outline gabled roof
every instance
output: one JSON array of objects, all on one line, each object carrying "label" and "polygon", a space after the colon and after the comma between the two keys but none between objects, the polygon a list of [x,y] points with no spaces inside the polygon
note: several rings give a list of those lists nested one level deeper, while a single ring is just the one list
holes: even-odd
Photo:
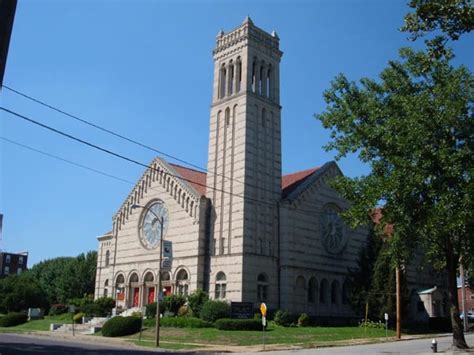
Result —
[{"label": "gabled roof", "polygon": [[[185,179],[185,181],[191,185],[194,189],[202,195],[206,195],[206,180],[207,174],[203,172],[175,164],[169,163],[170,166]],[[284,198],[292,192],[297,188],[309,177],[320,168],[318,167],[309,169],[289,174],[282,176],[282,180],[281,184],[282,188],[282,197]]]},{"label": "gabled roof", "polygon": [[282,197],[284,198],[299,187],[303,182],[315,172],[320,168],[318,167],[309,169],[289,174],[282,176],[281,186],[282,188]]},{"label": "gabled roof", "polygon": [[206,194],[206,180],[207,174],[203,172],[178,165],[169,163],[172,168],[184,178],[185,182],[189,183],[199,194],[204,195]]}]

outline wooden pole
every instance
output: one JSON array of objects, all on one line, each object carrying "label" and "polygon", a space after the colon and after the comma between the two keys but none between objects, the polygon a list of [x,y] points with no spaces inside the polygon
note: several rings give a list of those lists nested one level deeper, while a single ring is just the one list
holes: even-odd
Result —
[{"label": "wooden pole", "polygon": [[400,269],[397,263],[396,270],[396,321],[396,335],[398,339],[401,339],[401,294],[400,273]]}]

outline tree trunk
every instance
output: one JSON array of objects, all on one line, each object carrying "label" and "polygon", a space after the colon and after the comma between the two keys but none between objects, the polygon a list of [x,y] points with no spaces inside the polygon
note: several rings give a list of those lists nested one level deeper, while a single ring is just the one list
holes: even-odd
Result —
[{"label": "tree trunk", "polygon": [[453,335],[453,341],[452,345],[454,349],[467,349],[468,347],[464,335],[462,323],[459,314],[459,308],[457,292],[457,260],[454,254],[453,250],[452,245],[448,244],[447,257],[448,286],[449,304],[450,313]]}]

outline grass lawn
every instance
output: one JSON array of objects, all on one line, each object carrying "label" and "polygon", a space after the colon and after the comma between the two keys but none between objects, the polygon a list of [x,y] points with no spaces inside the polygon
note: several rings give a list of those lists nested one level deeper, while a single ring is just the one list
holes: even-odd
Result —
[{"label": "grass lawn", "polygon": [[[385,337],[385,330],[368,328],[367,330],[357,327],[307,327],[303,328],[297,327],[283,327],[270,323],[269,329],[265,331],[265,344],[292,344],[308,347],[332,343],[338,341]],[[160,329],[160,337],[163,348],[174,344],[182,346],[179,348],[190,348],[186,344],[193,346],[199,344],[208,345],[237,345],[241,346],[262,344],[262,331],[223,331],[212,328],[170,328],[164,327]],[[142,336],[142,342],[146,343],[154,339],[154,335],[155,329],[152,327],[143,331]],[[138,340],[138,334],[127,337],[134,342]],[[389,329],[388,336],[395,336],[395,332]]]},{"label": "grass lawn", "polygon": [[11,327],[0,327],[0,333],[13,332],[19,332],[36,331],[40,330],[41,331],[50,331],[50,324],[55,323],[68,323],[68,324],[72,323],[71,316],[70,314],[61,314],[63,315],[51,316],[45,316],[45,318],[41,320],[37,320],[29,321],[23,324],[17,326]]}]

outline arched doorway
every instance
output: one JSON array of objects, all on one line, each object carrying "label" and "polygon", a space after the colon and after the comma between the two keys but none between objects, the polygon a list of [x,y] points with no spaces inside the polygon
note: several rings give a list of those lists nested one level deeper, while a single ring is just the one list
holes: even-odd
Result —
[{"label": "arched doorway", "polygon": [[144,304],[150,304],[155,302],[156,300],[156,289],[155,285],[154,280],[155,279],[153,273],[150,271],[145,274],[144,281],[145,293],[144,291],[145,297]]},{"label": "arched doorway", "polygon": [[134,272],[135,273],[132,273],[129,279],[129,285],[130,289],[129,296],[129,303],[130,307],[139,307],[140,303],[139,300],[140,294],[139,279],[138,274]]}]

